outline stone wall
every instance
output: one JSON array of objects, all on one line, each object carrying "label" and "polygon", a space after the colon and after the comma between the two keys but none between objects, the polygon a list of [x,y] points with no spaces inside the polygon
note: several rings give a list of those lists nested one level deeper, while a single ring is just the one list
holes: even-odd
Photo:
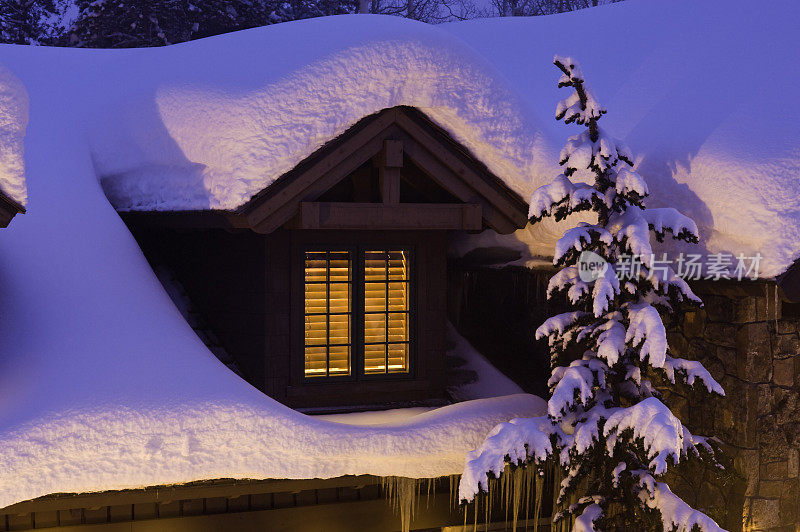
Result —
[{"label": "stone wall", "polygon": [[[800,489],[798,485],[798,454],[800,443],[800,312],[790,316],[795,306],[780,303],[774,282],[695,282],[692,287],[704,301],[704,308],[687,314],[680,322],[669,325],[668,341],[672,350],[679,356],[701,361],[726,390],[726,397],[716,399],[694,391],[665,388],[665,400],[693,433],[719,437],[724,453],[720,460],[728,466],[725,471],[690,463],[676,472],[669,482],[687,502],[711,515],[727,530],[800,531]],[[524,389],[545,396],[549,361],[545,342],[534,342],[531,332],[548,316],[567,309],[545,300],[545,288],[551,272],[506,268],[501,269],[471,268],[450,264],[450,319],[464,336],[505,373],[516,378]]]},{"label": "stone wall", "polygon": [[774,283],[751,283],[705,282],[694,287],[706,304],[702,310],[686,314],[682,322],[672,324],[668,338],[670,346],[677,354],[701,361],[726,390],[725,399],[711,400],[700,395],[671,393],[667,398],[693,433],[719,436],[734,467],[727,472],[693,471],[679,475],[677,491],[691,502],[705,509],[729,530],[800,530],[800,491],[798,487],[798,454],[800,444],[800,317],[784,315]]}]

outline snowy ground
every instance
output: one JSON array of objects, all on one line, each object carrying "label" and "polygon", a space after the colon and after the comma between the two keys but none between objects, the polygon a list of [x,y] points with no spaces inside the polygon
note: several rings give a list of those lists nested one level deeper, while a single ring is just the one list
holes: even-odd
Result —
[{"label": "snowy ground", "polygon": [[[267,27],[161,49],[110,51],[0,46],[0,187],[22,201],[27,183],[28,213],[0,232],[0,332],[0,506],[48,493],[113,489],[223,477],[321,477],[362,473],[426,476],[461,472],[464,452],[475,447],[498,421],[541,414],[543,401],[525,394],[465,403],[418,415],[391,427],[348,426],[303,416],[271,401],[226,369],[201,343],[172,304],[101,188],[122,208],[235,207],[324,142],[366,114],[394,105],[418,105],[523,195],[554,177],[554,146],[560,146],[568,128],[555,128],[556,73],[550,62],[556,52],[576,55],[610,112],[603,124],[643,156],[638,164],[655,197],[681,207],[698,220],[707,249],[764,253],[767,273],[780,273],[800,251],[800,214],[795,192],[800,165],[797,107],[789,104],[798,81],[796,3],[778,0],[754,8],[745,0],[704,2],[631,0],[612,6],[541,19],[487,20],[435,28],[397,18],[333,17]],[[549,254],[558,230],[545,224],[518,233],[533,254]],[[25,100],[15,78],[27,89],[30,113],[24,148],[26,184],[21,180],[19,134],[25,127]]]}]

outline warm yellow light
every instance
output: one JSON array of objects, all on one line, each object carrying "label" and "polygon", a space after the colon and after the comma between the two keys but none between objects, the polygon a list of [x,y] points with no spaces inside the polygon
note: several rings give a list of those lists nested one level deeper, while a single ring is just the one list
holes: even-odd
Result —
[{"label": "warm yellow light", "polygon": [[350,253],[345,251],[337,252],[306,252],[305,257],[305,341],[305,365],[304,370],[306,377],[318,377],[344,375],[350,375],[351,343],[350,331],[352,282]]},{"label": "warm yellow light", "polygon": [[366,251],[364,259],[364,372],[368,374],[403,373],[408,372],[410,307],[409,294],[409,263],[407,253],[403,251]]}]

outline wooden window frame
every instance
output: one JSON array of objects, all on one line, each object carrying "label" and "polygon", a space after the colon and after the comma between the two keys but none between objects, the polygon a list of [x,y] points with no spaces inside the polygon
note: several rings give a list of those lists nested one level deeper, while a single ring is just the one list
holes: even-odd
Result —
[{"label": "wooden window frame", "polygon": [[[326,307],[326,312],[308,314],[306,310],[305,302],[307,282],[304,274],[304,305],[303,311],[304,321],[310,315],[325,316],[326,328],[326,340],[324,344],[306,344],[305,334],[303,339],[304,371],[305,376],[305,356],[307,347],[325,348],[326,354],[326,368],[324,376],[305,377],[311,379],[349,377],[354,373],[353,362],[354,339],[353,334],[354,307],[352,302],[355,282],[353,252],[349,250],[330,249],[326,250],[307,250],[306,253],[324,253],[326,266],[325,282],[314,281],[310,284],[325,285]],[[350,299],[346,312],[332,312],[330,298],[332,284],[344,284],[349,286],[348,295]],[[337,281],[331,281],[331,255],[337,253],[348,253],[348,278],[347,282]],[[331,343],[331,316],[348,316],[348,343],[344,344]],[[337,374],[331,375],[331,347],[348,347],[348,353],[347,374]],[[304,256],[304,273],[305,275],[305,263],[308,258]]]},{"label": "wooden window frame", "polygon": [[[379,381],[401,381],[417,379],[417,321],[418,313],[417,304],[418,280],[417,253],[416,246],[412,244],[377,242],[373,244],[303,244],[297,247],[297,258],[299,286],[294,287],[300,296],[295,314],[300,324],[304,323],[305,303],[305,277],[304,272],[306,252],[327,252],[346,251],[350,253],[352,258],[351,273],[352,280],[351,303],[351,346],[350,375],[306,376],[305,371],[305,326],[298,327],[298,353],[292,353],[292,357],[298,361],[299,382],[305,385]],[[409,328],[408,371],[404,372],[368,374],[364,372],[364,322],[365,251],[404,251],[408,256],[410,273],[408,277],[409,293]]]}]

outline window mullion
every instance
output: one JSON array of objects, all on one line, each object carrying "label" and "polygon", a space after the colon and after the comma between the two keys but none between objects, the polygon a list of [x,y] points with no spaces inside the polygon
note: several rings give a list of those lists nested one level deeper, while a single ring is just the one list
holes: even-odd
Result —
[{"label": "window mullion", "polygon": [[331,259],[330,252],[326,252],[326,377],[330,377],[330,307],[330,269]]},{"label": "window mullion", "polygon": [[384,343],[385,372],[388,376],[389,370],[389,329],[390,331],[389,322],[389,251],[386,249],[384,258],[385,266],[385,305],[384,309],[385,323],[385,345]]}]

